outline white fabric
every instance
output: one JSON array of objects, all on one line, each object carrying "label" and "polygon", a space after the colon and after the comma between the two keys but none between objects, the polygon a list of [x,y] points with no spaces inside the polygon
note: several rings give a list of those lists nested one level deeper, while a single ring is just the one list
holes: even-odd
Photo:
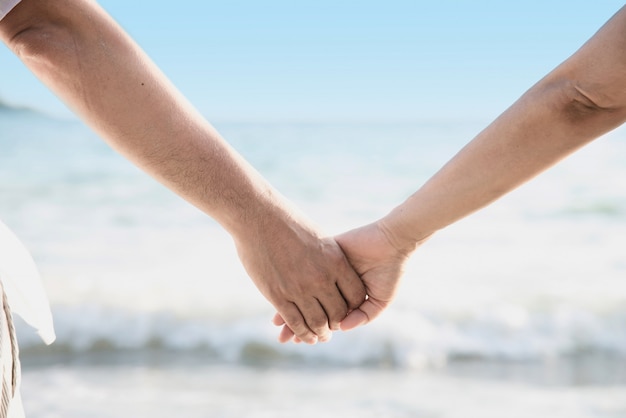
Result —
[{"label": "white fabric", "polygon": [[36,266],[30,254],[19,240],[10,230],[7,226],[0,222],[0,276],[11,310],[36,329],[46,344],[52,343],[56,339],[49,303]]},{"label": "white fabric", "polygon": [[1,20],[22,0],[0,0],[0,20]]},{"label": "white fabric", "polygon": [[21,394],[18,387],[14,396],[9,406],[7,418],[25,418],[25,414],[23,404],[21,397]]},{"label": "white fabric", "polygon": [[24,413],[19,390],[21,377],[17,343],[11,315],[5,295],[0,284],[0,373],[1,395],[0,418],[24,418]]}]

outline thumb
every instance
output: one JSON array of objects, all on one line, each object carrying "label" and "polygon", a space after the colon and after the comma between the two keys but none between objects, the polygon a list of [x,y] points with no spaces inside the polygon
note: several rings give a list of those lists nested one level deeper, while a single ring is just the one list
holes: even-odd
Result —
[{"label": "thumb", "polygon": [[381,301],[369,297],[360,307],[350,312],[344,320],[340,324],[340,329],[343,331],[347,331],[366,324],[372,321],[382,313],[389,303]]}]

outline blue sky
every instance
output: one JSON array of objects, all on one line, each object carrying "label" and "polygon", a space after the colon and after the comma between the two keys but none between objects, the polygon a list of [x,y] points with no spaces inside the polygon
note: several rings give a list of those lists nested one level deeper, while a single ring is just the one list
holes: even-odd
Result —
[{"label": "blue sky", "polygon": [[[173,10],[169,2],[150,0],[101,0],[100,4],[130,33],[195,106],[211,121],[410,121],[451,119],[491,119],[502,111],[530,86],[573,52],[624,4],[618,1],[538,1],[514,2],[492,1],[361,1],[319,0],[314,2],[241,0],[215,1],[179,1]],[[31,106],[53,114],[68,115],[68,111],[32,77],[6,48],[0,48],[0,99],[13,104]]]}]

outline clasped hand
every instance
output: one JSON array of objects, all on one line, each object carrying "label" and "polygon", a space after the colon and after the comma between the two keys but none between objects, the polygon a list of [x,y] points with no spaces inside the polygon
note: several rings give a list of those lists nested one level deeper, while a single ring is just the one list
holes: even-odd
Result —
[{"label": "clasped hand", "polygon": [[[303,342],[311,344],[328,341],[333,330],[349,330],[368,323],[380,315],[389,305],[394,298],[410,252],[398,249],[380,221],[350,231],[333,238],[320,239],[312,235],[297,235],[301,244],[292,248],[287,240],[274,253],[292,276],[281,276],[275,268],[260,277],[274,277],[276,281],[266,280],[258,282],[252,276],[260,290],[274,305],[278,311],[273,320],[274,325],[283,326],[279,336],[279,342]],[[247,260],[242,256],[245,265]],[[252,254],[258,255],[258,250]]]}]

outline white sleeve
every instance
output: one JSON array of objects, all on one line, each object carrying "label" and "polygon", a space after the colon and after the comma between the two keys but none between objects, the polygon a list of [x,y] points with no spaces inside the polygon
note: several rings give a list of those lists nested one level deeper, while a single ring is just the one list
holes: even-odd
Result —
[{"label": "white sleeve", "polygon": [[1,20],[22,0],[0,0],[0,20]]},{"label": "white sleeve", "polygon": [[0,276],[11,310],[36,329],[46,344],[52,343],[55,339],[53,320],[48,300],[36,266],[30,254],[19,240],[6,225],[0,222]]}]

